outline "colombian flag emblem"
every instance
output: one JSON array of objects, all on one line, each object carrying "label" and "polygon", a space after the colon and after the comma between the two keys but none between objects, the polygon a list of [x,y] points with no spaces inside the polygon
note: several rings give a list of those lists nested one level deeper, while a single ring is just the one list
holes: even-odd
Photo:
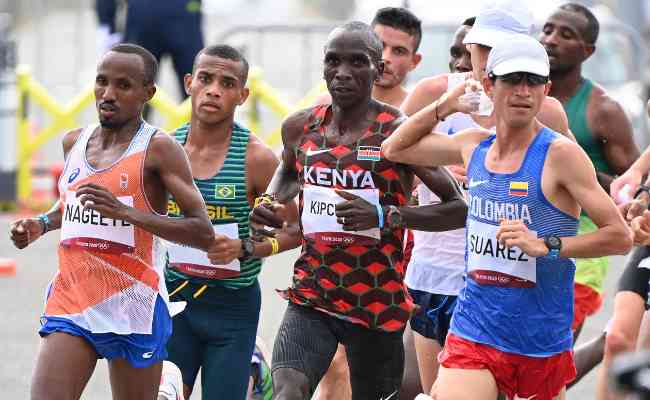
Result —
[{"label": "colombian flag emblem", "polygon": [[524,197],[528,195],[528,182],[521,182],[513,181],[509,183],[509,195],[512,196]]}]

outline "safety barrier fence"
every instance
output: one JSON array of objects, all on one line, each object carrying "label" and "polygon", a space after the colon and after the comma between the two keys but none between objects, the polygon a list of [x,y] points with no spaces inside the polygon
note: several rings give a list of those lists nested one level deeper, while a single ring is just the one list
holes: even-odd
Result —
[{"label": "safety barrier fence", "polygon": [[[28,67],[19,65],[16,72],[16,82],[18,99],[16,112],[17,142],[17,195],[19,203],[28,205],[32,196],[32,165],[35,154],[50,140],[79,125],[78,116],[94,103],[94,95],[92,86],[87,87],[67,103],[61,103],[56,99],[32,76]],[[255,68],[250,72],[248,84],[250,91],[246,109],[246,121],[249,128],[260,136],[270,147],[275,147],[281,143],[280,129],[276,128],[269,132],[261,132],[260,106],[266,107],[281,120],[293,111],[310,105],[325,88],[323,83],[316,86],[302,99],[295,105],[288,104],[280,93],[264,80],[262,70]],[[164,118],[163,130],[170,132],[190,119],[191,105],[189,98],[178,105],[173,99],[158,87],[156,94],[149,104]],[[47,124],[32,132],[33,123],[30,119],[29,111],[31,103],[39,106],[51,119]]]}]

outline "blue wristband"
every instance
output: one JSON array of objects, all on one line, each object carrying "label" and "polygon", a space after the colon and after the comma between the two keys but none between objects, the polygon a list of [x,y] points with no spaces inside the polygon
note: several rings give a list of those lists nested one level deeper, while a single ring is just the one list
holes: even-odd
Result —
[{"label": "blue wristband", "polygon": [[49,217],[45,214],[42,214],[38,216],[39,222],[40,220],[43,224],[43,229],[41,233],[41,235],[45,234],[49,230],[50,226],[50,221]]},{"label": "blue wristband", "polygon": [[382,206],[380,204],[376,204],[377,211],[378,215],[378,225],[379,229],[383,229],[384,225],[384,215]]}]

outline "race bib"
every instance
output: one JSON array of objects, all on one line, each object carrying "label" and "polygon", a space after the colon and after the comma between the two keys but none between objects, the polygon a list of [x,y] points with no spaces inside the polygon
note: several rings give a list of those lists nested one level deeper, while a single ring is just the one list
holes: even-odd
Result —
[{"label": "race bib", "polygon": [[529,288],[536,286],[536,258],[527,255],[516,247],[508,249],[497,241],[496,236],[499,226],[484,223],[470,219],[467,231],[467,261],[468,275],[480,284],[507,287],[516,287]]},{"label": "race bib", "polygon": [[[103,217],[99,212],[82,206],[74,191],[67,191],[63,210],[61,230],[61,244],[66,247],[76,247],[89,251],[114,254],[133,253],[135,248],[134,226],[125,221]],[[133,208],[133,196],[122,196],[117,198],[121,203]]]},{"label": "race bib", "polygon": [[[367,245],[376,243],[380,238],[380,232],[379,227],[355,232],[344,231],[342,226],[337,221],[335,210],[336,205],[344,201],[333,189],[312,185],[306,185],[303,190],[303,207],[301,217],[304,236],[327,245]],[[379,204],[379,189],[346,189],[345,191],[360,197],[374,205]]]},{"label": "race bib", "polygon": [[[240,261],[236,259],[226,265],[213,265],[209,260],[206,252],[192,247],[172,242],[166,242],[168,248],[169,266],[188,275],[211,279],[219,279],[235,277],[240,274]],[[239,239],[237,222],[228,224],[213,225],[215,233],[220,234],[232,239]]]}]

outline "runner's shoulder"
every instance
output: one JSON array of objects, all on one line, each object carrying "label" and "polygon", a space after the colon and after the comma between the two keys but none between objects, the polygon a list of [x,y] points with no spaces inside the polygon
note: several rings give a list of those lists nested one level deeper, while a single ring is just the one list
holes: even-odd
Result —
[{"label": "runner's shoulder", "polygon": [[166,165],[167,163],[177,161],[185,156],[185,151],[175,138],[159,129],[158,129],[151,138],[147,152],[147,162],[153,162],[157,165]]},{"label": "runner's shoulder", "polygon": [[64,154],[67,154],[72,148],[77,141],[83,131],[83,128],[78,128],[68,132],[64,134],[62,141],[62,145]]},{"label": "runner's shoulder", "polygon": [[251,132],[249,138],[246,155],[247,161],[252,166],[263,166],[268,165],[272,161],[277,164],[278,158],[270,147],[265,143],[261,139]]},{"label": "runner's shoulder", "polygon": [[[471,128],[464,129],[454,134],[452,138],[463,143],[472,144],[477,144],[491,136],[495,133],[485,128],[479,127],[473,127]],[[448,134],[442,134],[446,136]]]},{"label": "runner's shoulder", "polygon": [[384,125],[388,125],[396,129],[398,125],[406,120],[406,116],[400,109],[393,106],[389,104],[378,101],[373,99],[372,101],[374,102],[377,108],[377,113],[376,120]]},{"label": "runner's shoulder", "polygon": [[539,112],[537,118],[540,122],[560,134],[565,136],[574,141],[576,140],[574,135],[570,131],[568,117],[562,104],[558,99],[550,96],[546,96],[543,101]]},{"label": "runner's shoulder", "polygon": [[447,91],[448,81],[449,77],[452,73],[445,73],[437,75],[423,78],[417,82],[411,93],[425,93],[433,95],[439,95]]},{"label": "runner's shoulder", "polygon": [[549,161],[554,162],[563,163],[563,168],[567,165],[563,162],[569,162],[582,155],[587,158],[588,157],[583,149],[577,142],[573,141],[560,133],[552,130],[556,137],[549,146],[548,153]]},{"label": "runner's shoulder", "polygon": [[418,82],[410,92],[400,107],[402,111],[409,115],[415,114],[417,112],[442,96],[447,90],[449,73],[447,73],[425,78],[424,78]]},{"label": "runner's shoulder", "polygon": [[596,123],[593,125],[598,125],[602,124],[606,126],[609,125],[607,122],[619,123],[621,117],[628,118],[623,108],[619,102],[608,94],[606,90],[600,85],[592,81],[593,87],[589,103],[591,109],[589,115],[592,115],[596,119]]},{"label": "runner's shoulder", "polygon": [[542,105],[542,109],[547,112],[558,113],[560,113],[561,110],[564,115],[566,115],[566,113],[562,104],[559,100],[554,97],[550,96],[546,96],[543,101]]},{"label": "runner's shoulder", "polygon": [[293,142],[303,134],[305,126],[312,120],[314,119],[313,115],[317,108],[323,107],[325,105],[319,105],[307,108],[295,112],[290,115],[283,121],[281,131],[284,143]]}]

